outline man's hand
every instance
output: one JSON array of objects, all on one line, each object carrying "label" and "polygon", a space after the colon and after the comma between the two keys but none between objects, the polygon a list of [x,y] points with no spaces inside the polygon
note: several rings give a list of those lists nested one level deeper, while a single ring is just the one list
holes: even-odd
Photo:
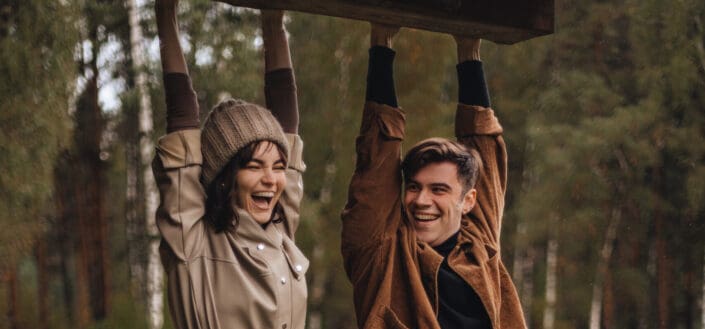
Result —
[{"label": "man's hand", "polygon": [[387,25],[376,23],[371,23],[371,33],[370,35],[371,47],[376,46],[383,46],[388,48],[392,48],[392,40],[399,30],[398,26]]},{"label": "man's hand", "polygon": [[481,39],[477,38],[471,38],[460,36],[454,35],[457,47],[458,63],[461,63],[465,61],[472,60],[480,61],[480,49]]}]

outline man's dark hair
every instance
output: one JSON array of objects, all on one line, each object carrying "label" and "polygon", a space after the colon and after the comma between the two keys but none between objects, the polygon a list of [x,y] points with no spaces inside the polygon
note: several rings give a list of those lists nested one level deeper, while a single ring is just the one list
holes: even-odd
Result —
[{"label": "man's dark hair", "polygon": [[[262,143],[268,141],[262,140],[251,143],[244,147],[236,154],[216,177],[207,189],[206,208],[206,220],[215,228],[216,232],[220,232],[227,231],[234,234],[239,223],[239,217],[233,205],[234,191],[237,171],[245,167],[251,161],[258,146]],[[284,218],[284,213],[283,208],[279,202],[277,202],[273,211],[271,220],[275,223],[281,222]],[[276,144],[270,142],[267,148],[276,147],[279,154],[286,164],[287,160],[287,153]]]},{"label": "man's dark hair", "polygon": [[418,143],[408,151],[403,160],[401,165],[405,183],[407,183],[423,168],[428,165],[434,163],[449,162],[456,165],[458,178],[463,188],[463,194],[474,187],[479,173],[482,169],[482,164],[479,156],[476,150],[467,148],[460,143],[443,138],[429,138]]}]

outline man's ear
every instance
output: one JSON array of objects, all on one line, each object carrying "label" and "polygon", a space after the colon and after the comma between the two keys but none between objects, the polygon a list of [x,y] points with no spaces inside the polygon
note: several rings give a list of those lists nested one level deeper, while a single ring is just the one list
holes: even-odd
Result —
[{"label": "man's ear", "polygon": [[462,214],[466,214],[472,210],[476,203],[477,192],[475,188],[470,188],[465,194],[462,201],[463,203]]}]

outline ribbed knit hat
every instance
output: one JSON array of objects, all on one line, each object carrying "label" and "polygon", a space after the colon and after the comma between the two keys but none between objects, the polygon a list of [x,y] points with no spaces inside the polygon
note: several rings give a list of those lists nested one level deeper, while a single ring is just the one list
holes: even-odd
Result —
[{"label": "ribbed knit hat", "polygon": [[289,146],[283,130],[270,111],[257,105],[240,100],[228,99],[219,104],[211,110],[203,125],[201,137],[203,161],[202,170],[202,183],[207,187],[237,152],[252,142],[267,140],[277,145],[287,154],[289,153]]}]

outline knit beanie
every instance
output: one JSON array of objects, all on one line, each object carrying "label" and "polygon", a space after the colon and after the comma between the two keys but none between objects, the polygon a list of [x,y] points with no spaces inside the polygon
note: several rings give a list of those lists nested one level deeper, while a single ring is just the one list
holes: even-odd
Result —
[{"label": "knit beanie", "polygon": [[206,118],[202,130],[201,139],[203,160],[202,171],[202,183],[207,188],[219,173],[242,148],[253,142],[266,140],[274,143],[287,154],[289,153],[289,145],[281,127],[270,111],[257,105],[240,100],[227,99],[213,108]]}]

